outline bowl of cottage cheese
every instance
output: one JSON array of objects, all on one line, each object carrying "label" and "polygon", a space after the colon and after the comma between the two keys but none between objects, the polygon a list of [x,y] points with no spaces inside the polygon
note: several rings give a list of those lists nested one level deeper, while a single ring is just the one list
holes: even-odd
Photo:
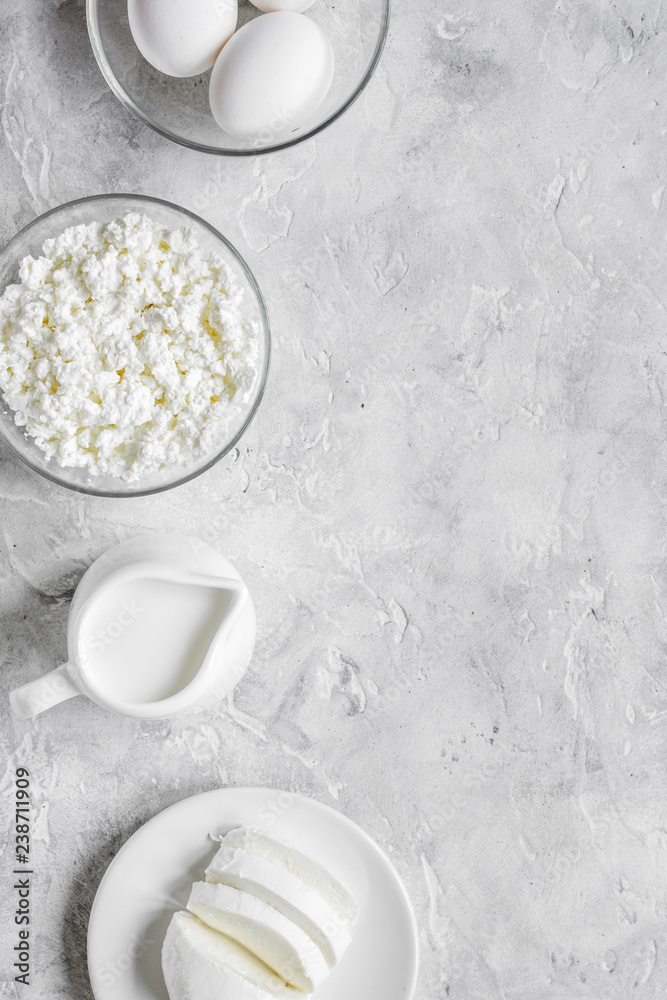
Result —
[{"label": "bowl of cottage cheese", "polygon": [[254,276],[238,252],[219,232],[195,215],[166,201],[135,195],[100,195],[68,203],[44,214],[20,231],[0,253],[0,437],[27,465],[58,484],[83,493],[114,497],[148,495],[182,484],[207,470],[235,446],[256,413],[266,384],[270,353],[270,329],[266,306]]}]

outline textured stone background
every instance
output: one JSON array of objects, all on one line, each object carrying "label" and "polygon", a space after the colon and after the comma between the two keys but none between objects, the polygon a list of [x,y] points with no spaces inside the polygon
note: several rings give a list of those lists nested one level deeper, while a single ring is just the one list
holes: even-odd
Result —
[{"label": "textured stone background", "polygon": [[[99,878],[117,848],[142,821],[185,795],[226,784],[272,785],[308,793],[348,814],[388,851],[410,890],[422,933],[419,1000],[541,1000],[663,997],[667,986],[667,725],[666,420],[667,363],[665,241],[667,14],[661,1],[397,2],[386,56],[364,96],[331,130],[287,153],[241,162],[206,157],[170,145],[130,118],[107,90],[88,46],[82,0],[4,0],[1,15],[2,128],[0,241],[47,207],[98,191],[134,190],[175,200],[217,224],[248,258],[270,302],[276,348],[270,387],[257,419],[234,456],[194,483],[157,498],[119,502],[73,496],[40,480],[1,452],[0,633],[3,691],[63,660],[68,601],[85,566],[116,540],[154,529],[184,530],[211,541],[239,565],[259,608],[259,642],[251,670],[230,701],[198,723],[135,724],[75,699],[26,726],[2,711],[3,795],[0,850],[8,845],[12,774],[17,762],[32,768],[38,813],[34,1000],[90,1000],[84,957],[87,914]],[[5,863],[0,908],[3,970],[13,902]],[[5,984],[0,997],[24,995]]]}]

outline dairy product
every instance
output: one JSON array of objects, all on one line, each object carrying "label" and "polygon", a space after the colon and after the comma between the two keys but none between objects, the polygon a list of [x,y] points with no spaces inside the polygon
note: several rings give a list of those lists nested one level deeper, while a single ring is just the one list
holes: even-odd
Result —
[{"label": "dairy product", "polygon": [[0,386],[16,421],[48,457],[64,467],[79,467],[94,475],[109,475],[132,483],[169,465],[193,464],[219,448],[250,398],[257,378],[258,330],[243,319],[243,292],[221,258],[203,253],[189,229],[169,231],[139,213],[127,213],[122,219],[73,227],[44,244],[42,257],[26,257],[19,268],[20,283],[8,287],[0,299]]},{"label": "dairy product", "polygon": [[200,74],[211,68],[222,47],[235,30],[238,13],[237,0],[128,0],[128,19],[134,41],[145,59],[161,72],[176,77],[188,77]]},{"label": "dairy product", "polygon": [[181,691],[197,676],[230,605],[230,592],[221,587],[146,577],[120,581],[104,588],[88,601],[86,613],[81,622],[78,649],[82,669],[93,684],[97,693],[108,699],[139,704],[161,701]]},{"label": "dairy product", "polygon": [[[238,827],[222,838],[219,849],[206,870],[206,882],[194,882],[187,905],[190,914],[175,914],[164,942],[162,961],[170,1000],[232,1000],[241,996],[249,1000],[261,1000],[256,991],[259,986],[272,996],[286,996],[279,989],[288,990],[294,998],[316,991],[349,945],[351,925],[358,915],[358,905],[349,890],[320,864],[299,851],[251,827]],[[259,968],[270,971],[273,981],[258,975]],[[240,960],[244,954],[260,965],[250,966]],[[201,928],[207,929],[208,937],[202,935]]]},{"label": "dairy product", "polygon": [[358,906],[351,892],[327,870],[315,861],[296,849],[272,838],[258,829],[247,827],[237,827],[229,832],[223,839],[223,843],[229,848],[238,848],[252,853],[286,870],[313,888],[322,895],[336,913],[352,924],[358,917]]},{"label": "dairy product", "polygon": [[162,950],[162,968],[170,1000],[260,1000],[272,997],[282,1000],[296,1000],[299,994],[248,950],[235,941],[205,926],[192,914],[181,911],[174,914],[167,931]]},{"label": "dairy product", "polygon": [[328,968],[321,952],[309,936],[272,906],[255,896],[227,885],[198,882],[193,885],[187,906],[189,910],[209,926],[235,939],[249,949],[289,984],[306,992],[312,992],[327,976]]},{"label": "dairy product", "polygon": [[223,839],[221,846],[206,871],[206,881],[215,883],[219,882],[249,892],[275,908],[309,935],[321,950],[327,963],[331,967],[339,960],[350,941],[349,923],[338,915],[320,893],[285,869],[249,852],[227,845]]},{"label": "dairy product", "polygon": [[319,25],[304,15],[289,11],[267,13],[244,24],[225,45],[216,61],[210,78],[209,97],[213,116],[224,131],[239,138],[266,140],[300,129],[324,99],[331,86],[334,68],[334,54],[329,40]]}]

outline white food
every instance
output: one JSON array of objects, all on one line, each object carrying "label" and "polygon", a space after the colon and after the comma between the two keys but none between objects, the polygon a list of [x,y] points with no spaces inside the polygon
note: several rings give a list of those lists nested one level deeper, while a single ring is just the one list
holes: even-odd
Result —
[{"label": "white food", "polygon": [[182,911],[174,914],[166,934],[162,950],[162,968],[170,1000],[266,1000],[270,997],[291,1000],[298,994],[249,951],[231,939],[210,929],[189,913]]},{"label": "white food", "polygon": [[211,74],[209,96],[213,116],[223,130],[236,137],[268,141],[272,138],[299,129],[322,102],[330,88],[333,76],[334,60],[332,47],[325,33],[313,20],[299,13],[281,11],[258,17],[246,23],[232,37],[222,50]]},{"label": "white food", "polygon": [[198,882],[193,885],[187,908],[209,926],[233,938],[251,951],[289,984],[305,992],[311,993],[327,976],[328,968],[321,952],[309,936],[272,906],[255,896],[227,885]]},{"label": "white food", "polygon": [[350,941],[349,922],[341,917],[318,892],[285,869],[249,852],[227,845],[224,838],[221,846],[206,871],[206,881],[214,883],[222,883],[249,892],[275,908],[309,935],[321,950],[327,963],[331,967],[339,960]]},{"label": "white food", "polygon": [[251,0],[255,7],[265,12],[289,11],[301,13],[310,8],[316,0]]},{"label": "white food", "polygon": [[229,832],[224,838],[224,844],[230,847],[243,849],[285,869],[320,893],[334,910],[351,923],[358,918],[358,906],[352,894],[344,885],[322,866],[296,849],[272,838],[258,829],[247,827],[237,827]]},{"label": "white food", "polygon": [[190,230],[168,231],[138,213],[130,213],[108,224],[79,225],[44,243],[42,257],[26,257],[19,268],[20,283],[8,287],[0,299],[0,387],[15,419],[46,456],[64,467],[78,467],[93,475],[109,475],[132,483],[169,465],[191,464],[217,450],[250,398],[257,376],[258,340],[256,329],[243,321],[242,293],[222,259],[203,253]]},{"label": "white food", "polygon": [[237,0],[128,0],[128,15],[130,28],[136,45],[146,60],[162,73],[176,77],[187,77],[199,75],[212,67],[222,47],[235,31],[238,12]]}]

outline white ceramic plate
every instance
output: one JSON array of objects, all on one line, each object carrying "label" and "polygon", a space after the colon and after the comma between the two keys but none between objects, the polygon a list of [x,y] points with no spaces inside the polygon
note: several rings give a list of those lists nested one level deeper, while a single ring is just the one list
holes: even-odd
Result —
[{"label": "white ceramic plate", "polygon": [[418,971],[418,942],[416,922],[407,893],[391,863],[377,845],[353,822],[325,805],[299,795],[274,789],[228,788],[203,793],[181,801],[151,819],[130,838],[112,861],[99,887],[91,913],[88,937],[88,964],[95,1000],[169,1000],[161,970],[161,945],[173,912],[185,907],[192,882],[203,878],[205,868],[218,846],[209,836],[222,834],[239,825],[255,826],[299,848],[325,866],[353,891],[361,909],[349,948],[327,981],[315,992],[316,1000],[370,1000],[412,1000]]}]

